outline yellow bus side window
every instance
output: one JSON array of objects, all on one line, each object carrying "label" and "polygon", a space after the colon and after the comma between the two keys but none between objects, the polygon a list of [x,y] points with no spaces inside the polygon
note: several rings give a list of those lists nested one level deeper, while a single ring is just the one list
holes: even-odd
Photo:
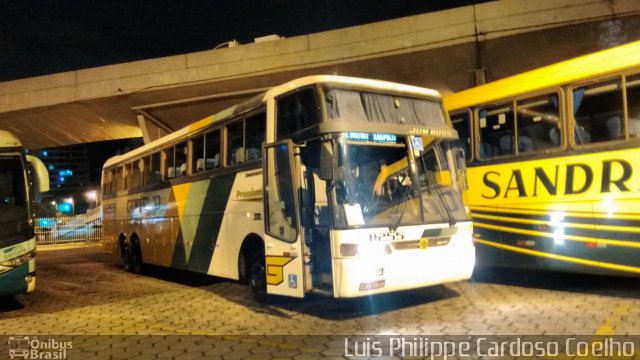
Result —
[{"label": "yellow bus side window", "polygon": [[586,144],[610,141],[620,139],[624,139],[625,135],[623,108],[623,98],[621,86],[619,79],[614,79],[576,88],[573,91],[573,111],[575,122],[575,132],[574,136],[577,144]]}]

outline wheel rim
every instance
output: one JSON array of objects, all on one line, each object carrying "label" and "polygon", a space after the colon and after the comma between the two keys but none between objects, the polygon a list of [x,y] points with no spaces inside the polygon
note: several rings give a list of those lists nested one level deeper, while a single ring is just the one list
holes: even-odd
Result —
[{"label": "wheel rim", "polygon": [[250,286],[254,294],[258,295],[262,295],[266,293],[266,274],[264,262],[258,259],[257,258],[252,267],[250,283]]}]

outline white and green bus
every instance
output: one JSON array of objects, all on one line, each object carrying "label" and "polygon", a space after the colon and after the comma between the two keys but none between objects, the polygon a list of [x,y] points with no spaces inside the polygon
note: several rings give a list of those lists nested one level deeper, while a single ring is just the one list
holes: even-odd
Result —
[{"label": "white and green bus", "polygon": [[105,250],[122,258],[126,268],[138,272],[144,262],[247,281],[258,300],[272,294],[299,297],[313,291],[340,298],[403,290],[468,279],[473,271],[475,256],[470,218],[462,199],[466,186],[463,151],[455,147],[457,133],[453,130],[436,91],[388,82],[339,76],[312,76],[294,80],[184,128],[126,154],[109,159],[104,165],[102,197]]},{"label": "white and green bus", "polygon": [[34,214],[33,207],[36,193],[49,191],[49,182],[48,173],[43,163],[35,157],[27,155],[20,141],[11,133],[0,130],[0,298],[20,294],[28,293],[34,290],[36,281],[35,272],[35,251],[36,243],[34,231]]}]

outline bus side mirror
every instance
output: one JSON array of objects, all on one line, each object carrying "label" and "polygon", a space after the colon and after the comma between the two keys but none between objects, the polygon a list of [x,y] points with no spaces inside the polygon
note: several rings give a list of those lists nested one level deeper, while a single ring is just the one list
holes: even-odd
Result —
[{"label": "bus side mirror", "polygon": [[49,177],[48,172],[46,167],[42,161],[36,157],[31,155],[27,155],[27,160],[31,165],[34,172],[34,185],[36,193],[43,193],[49,191]]},{"label": "bus side mirror", "polygon": [[332,142],[326,141],[321,143],[320,160],[320,164],[319,175],[318,173],[319,178],[325,181],[329,181],[333,180],[333,165]]}]

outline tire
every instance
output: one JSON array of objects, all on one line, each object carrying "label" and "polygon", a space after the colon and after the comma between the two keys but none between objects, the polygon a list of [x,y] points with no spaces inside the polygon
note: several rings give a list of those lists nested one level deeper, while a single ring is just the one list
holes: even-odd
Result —
[{"label": "tire", "polygon": [[257,302],[264,303],[268,302],[268,296],[266,286],[266,272],[265,257],[262,251],[254,251],[247,265],[247,272],[246,270],[248,284],[254,298]]},{"label": "tire", "polygon": [[123,269],[123,270],[128,272],[131,271],[130,266],[129,257],[130,259],[130,247],[131,249],[130,242],[127,240],[129,239],[125,239],[121,241],[120,254],[120,259],[122,263]]},{"label": "tire", "polygon": [[125,268],[130,272],[136,274],[140,274],[142,271],[142,255],[140,247],[138,243],[134,241],[130,244],[126,263]]}]

